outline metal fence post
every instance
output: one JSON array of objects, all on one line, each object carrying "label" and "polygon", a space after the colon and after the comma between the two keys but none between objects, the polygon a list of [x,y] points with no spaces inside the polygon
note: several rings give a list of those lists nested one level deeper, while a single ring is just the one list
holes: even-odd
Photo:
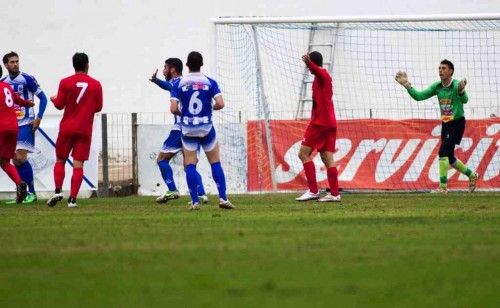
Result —
[{"label": "metal fence post", "polygon": [[102,164],[103,186],[101,189],[101,197],[109,197],[109,168],[108,145],[108,133],[107,118],[107,114],[103,113],[101,116],[102,150]]},{"label": "metal fence post", "polygon": [[138,127],[137,118],[137,113],[132,113],[132,159],[133,185],[132,189],[134,194],[137,194],[138,189],[139,185],[138,176],[138,158],[137,137],[137,131]]}]

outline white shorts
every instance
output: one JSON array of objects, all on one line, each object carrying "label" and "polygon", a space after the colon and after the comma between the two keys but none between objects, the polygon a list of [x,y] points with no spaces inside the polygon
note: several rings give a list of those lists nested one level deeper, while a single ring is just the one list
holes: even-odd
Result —
[{"label": "white shorts", "polygon": [[174,153],[174,154],[182,150],[182,142],[181,140],[182,134],[180,130],[171,130],[168,136],[164,142],[162,146],[161,153]]},{"label": "white shorts", "polygon": [[213,127],[206,136],[202,137],[194,137],[182,136],[182,145],[186,150],[191,151],[197,151],[201,148],[203,148],[204,152],[209,152],[213,150],[217,144],[217,141],[215,129]]}]

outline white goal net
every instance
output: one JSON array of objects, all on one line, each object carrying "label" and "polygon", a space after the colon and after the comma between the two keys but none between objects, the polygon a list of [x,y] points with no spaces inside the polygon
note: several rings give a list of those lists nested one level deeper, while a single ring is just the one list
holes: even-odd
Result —
[{"label": "white goal net", "polygon": [[[425,190],[435,188],[438,182],[437,153],[440,132],[439,111],[436,97],[416,103],[393,78],[398,70],[406,71],[414,87],[421,90],[439,79],[437,68],[441,60],[448,59],[455,64],[454,79],[467,78],[469,102],[465,107],[467,127],[462,141],[455,154],[470,167],[481,174],[480,189],[500,189],[500,142],[500,94],[500,15],[416,16],[357,18],[214,18],[214,46],[216,77],[225,96],[227,108],[217,116],[225,161],[230,164],[233,159],[246,160],[244,181],[248,191],[292,190],[305,188],[305,180],[297,153],[311,110],[311,76],[300,59],[303,54],[315,50],[322,53],[325,66],[333,77],[335,113],[339,121],[336,159],[339,163],[339,181],[344,189],[360,190],[367,189]],[[451,168],[449,175],[449,188],[464,189],[468,179]],[[234,126],[230,123],[243,123],[246,137],[234,145]],[[315,158],[318,180],[326,188],[326,173],[317,154]]]}]

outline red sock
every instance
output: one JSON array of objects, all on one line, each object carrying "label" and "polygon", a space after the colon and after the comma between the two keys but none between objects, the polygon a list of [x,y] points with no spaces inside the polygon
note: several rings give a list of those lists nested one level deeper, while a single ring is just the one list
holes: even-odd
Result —
[{"label": "red sock", "polygon": [[310,192],[313,193],[318,193],[318,187],[316,179],[315,168],[313,161],[312,160],[303,164],[304,169],[309,188]]},{"label": "red sock", "polygon": [[63,183],[65,176],[65,163],[63,162],[56,162],[54,168],[54,179],[56,192],[60,192],[62,188]]},{"label": "red sock", "polygon": [[71,181],[71,186],[70,197],[76,198],[80,189],[81,184],[83,179],[83,168],[73,168],[73,173]]},{"label": "red sock", "polygon": [[338,171],[336,167],[331,167],[327,169],[327,176],[330,188],[330,191],[333,196],[337,196],[339,195],[338,176]]},{"label": "red sock", "polygon": [[21,183],[21,179],[17,170],[11,163],[4,162],[1,166],[2,169],[6,172],[10,179],[14,181],[16,185],[19,185]]}]

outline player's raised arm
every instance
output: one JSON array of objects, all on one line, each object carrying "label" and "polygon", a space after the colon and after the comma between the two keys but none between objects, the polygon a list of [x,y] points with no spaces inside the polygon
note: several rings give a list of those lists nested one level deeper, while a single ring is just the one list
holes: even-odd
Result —
[{"label": "player's raised arm", "polygon": [[459,82],[458,87],[458,93],[461,100],[462,104],[466,104],[468,101],[468,96],[466,91],[465,90],[465,89],[467,82],[466,78],[464,78]]},{"label": "player's raised arm", "polygon": [[408,80],[407,74],[403,71],[398,71],[395,77],[396,81],[405,88],[406,88],[411,97],[417,101],[419,101],[427,99],[435,95],[436,95],[436,87],[438,83],[433,84],[427,88],[421,91],[419,91],[412,87],[411,83]]},{"label": "player's raised arm", "polygon": [[412,87],[411,83],[408,80],[407,73],[403,71],[398,71],[396,74],[395,79],[397,82],[408,90]]},{"label": "player's raised arm", "polygon": [[312,74],[316,76],[319,80],[320,81],[327,79],[329,76],[328,72],[324,69],[322,69],[323,59],[321,54],[317,52],[313,51],[312,53],[306,54],[302,56],[302,59]]},{"label": "player's raised arm", "polygon": [[157,75],[158,69],[156,69],[152,76],[149,80],[157,85],[164,90],[171,92],[172,90],[172,85],[170,82],[162,80],[157,78]]},{"label": "player's raised arm", "polygon": [[154,72],[149,80],[154,83],[156,83],[157,77],[158,69],[156,69],[155,72]]}]

